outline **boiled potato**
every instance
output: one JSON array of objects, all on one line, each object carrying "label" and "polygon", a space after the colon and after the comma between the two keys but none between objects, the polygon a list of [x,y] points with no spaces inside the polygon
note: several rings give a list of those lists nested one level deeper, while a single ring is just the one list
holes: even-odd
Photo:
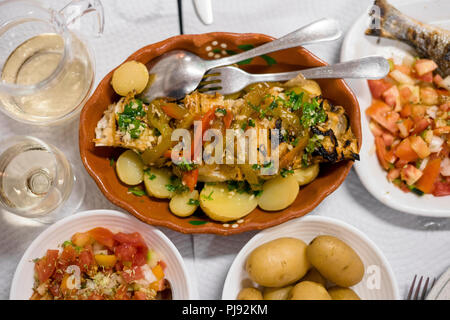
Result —
[{"label": "boiled potato", "polygon": [[131,150],[128,150],[120,155],[116,163],[116,171],[119,178],[122,182],[128,185],[135,185],[139,184],[143,181],[144,175],[144,165],[140,156],[135,152]]},{"label": "boiled potato", "polygon": [[193,190],[192,192],[186,192],[174,195],[171,199],[169,203],[169,207],[172,213],[178,216],[182,217],[186,217],[192,215],[199,206],[195,204],[190,202],[198,201],[199,197],[199,194],[197,190]]},{"label": "boiled potato", "polygon": [[176,194],[172,191],[169,191],[166,186],[171,184],[171,179],[172,173],[166,168],[151,168],[149,174],[144,174],[144,182],[147,193],[151,196],[158,198],[172,198]]},{"label": "boiled potato", "polygon": [[263,300],[263,298],[262,294],[258,289],[254,288],[243,288],[239,293],[237,299],[238,300]]},{"label": "boiled potato", "polygon": [[326,289],[321,285],[315,282],[307,281],[302,281],[294,286],[291,292],[291,300],[332,300]]},{"label": "boiled potato", "polygon": [[311,263],[320,273],[323,276],[337,285],[344,287],[349,287],[354,285],[361,281],[364,275],[364,266],[358,254],[348,245],[336,237],[324,235],[316,237],[309,245],[306,250],[308,259]]},{"label": "boiled potato", "polygon": [[291,175],[284,177],[278,175],[276,178],[269,180],[265,182],[262,188],[262,193],[258,200],[258,204],[261,209],[269,211],[275,211],[282,210],[291,205],[295,200],[299,192],[299,186],[295,177]]},{"label": "boiled potato", "polygon": [[253,250],[246,261],[246,270],[252,280],[257,283],[265,287],[284,287],[297,281],[303,277],[310,268],[310,264],[306,258],[306,244],[300,239],[286,237],[273,240],[262,245]]},{"label": "boiled potato", "polygon": [[205,186],[200,193],[200,205],[203,211],[212,219],[217,221],[226,222],[239,219],[247,215],[256,208],[258,202],[256,196],[246,193],[239,193],[235,191],[228,191],[228,185],[224,183],[214,185],[205,185]]},{"label": "boiled potato", "polygon": [[139,62],[135,61],[129,61],[124,63],[120,66],[113,72],[112,81],[111,83],[113,88],[116,93],[122,96],[125,96],[133,91],[137,94],[141,93],[145,88],[149,80],[149,74],[147,69],[145,65]]},{"label": "boiled potato", "polygon": [[319,164],[314,164],[306,168],[296,169],[295,168],[293,175],[296,179],[300,187],[301,186],[305,185],[311,182],[318,176],[319,172]]},{"label": "boiled potato", "polygon": [[276,288],[264,288],[263,292],[263,296],[264,300],[288,300],[290,295],[291,289],[292,291],[293,286],[286,286],[288,287]]},{"label": "boiled potato", "polygon": [[361,300],[360,298],[352,289],[335,286],[328,289],[329,294],[333,300]]},{"label": "boiled potato", "polygon": [[314,268],[308,271],[308,273],[300,280],[303,281],[308,281],[318,283],[324,286],[325,288],[327,280]]}]

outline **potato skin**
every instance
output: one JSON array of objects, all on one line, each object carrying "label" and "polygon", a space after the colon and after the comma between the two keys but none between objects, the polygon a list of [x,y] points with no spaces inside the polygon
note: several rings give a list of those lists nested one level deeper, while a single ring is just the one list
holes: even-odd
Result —
[{"label": "potato skin", "polygon": [[335,286],[330,288],[329,287],[328,292],[329,294],[333,300],[361,300],[361,299],[352,289]]},{"label": "potato skin", "polygon": [[291,290],[292,290],[293,286],[289,286],[280,288],[264,288],[263,292],[263,296],[264,300],[287,300],[289,299]]},{"label": "potato skin", "polygon": [[306,251],[308,260],[320,273],[324,277],[339,286],[344,287],[350,287],[360,282],[364,275],[364,266],[358,254],[348,245],[336,237],[324,235],[316,237],[309,245]]},{"label": "potato skin", "polygon": [[314,268],[313,268],[308,271],[308,273],[299,281],[309,281],[313,282],[318,283],[325,287],[326,285],[327,280]]},{"label": "potato skin", "polygon": [[295,285],[291,292],[291,300],[332,300],[326,289],[322,285],[315,282],[307,281],[302,281]]},{"label": "potato skin", "polygon": [[262,294],[258,289],[254,288],[243,288],[239,293],[237,299],[238,300],[263,300],[263,298]]},{"label": "potato skin", "polygon": [[300,239],[286,237],[273,240],[262,245],[252,251],[247,260],[246,265],[246,269],[251,279],[255,282],[265,287],[284,287],[297,281],[303,277],[310,268],[310,264],[306,258],[306,244]]}]

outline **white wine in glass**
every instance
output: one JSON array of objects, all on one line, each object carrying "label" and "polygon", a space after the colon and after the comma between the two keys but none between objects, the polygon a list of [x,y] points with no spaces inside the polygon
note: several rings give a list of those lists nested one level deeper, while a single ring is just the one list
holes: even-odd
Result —
[{"label": "white wine in glass", "polygon": [[28,136],[20,136],[11,138],[0,143],[0,202],[7,211],[26,217],[35,218],[40,221],[50,223],[73,213],[79,206],[83,199],[85,190],[84,181],[75,175],[71,165],[64,155],[55,147],[39,139]]}]

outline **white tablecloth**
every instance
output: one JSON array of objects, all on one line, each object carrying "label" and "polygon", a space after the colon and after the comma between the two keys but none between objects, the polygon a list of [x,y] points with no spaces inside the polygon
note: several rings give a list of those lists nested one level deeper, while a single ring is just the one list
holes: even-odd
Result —
[{"label": "white tablecloth", "polygon": [[[370,195],[361,184],[353,170],[342,186],[318,206],[311,214],[334,217],[350,223],[368,235],[382,250],[393,267],[402,296],[415,274],[437,277],[450,265],[450,219],[432,219],[405,214],[386,207]],[[346,31],[370,4],[371,0],[213,0],[214,24],[205,27],[197,18],[191,0],[183,0],[184,33],[201,33],[214,31],[257,32],[279,37],[309,22],[324,17],[333,17],[339,20]],[[96,84],[112,68],[117,65],[133,52],[144,45],[159,41],[179,33],[177,8],[175,0],[160,1],[156,0],[103,0],[106,18],[105,33],[101,38],[90,41],[96,57]],[[228,269],[239,250],[256,232],[251,232],[229,237],[209,235],[184,235],[165,228],[160,228],[179,249],[193,275],[197,275],[197,286],[200,299],[219,299]],[[18,124],[0,113],[0,137],[5,138],[13,135],[30,134],[42,138],[60,148],[70,160],[73,166],[81,168],[86,184],[86,196],[80,210],[108,208],[121,210],[107,201],[83,168],[78,153],[78,120],[60,127],[42,128]],[[13,274],[20,257],[35,237],[48,226],[3,212],[0,215],[0,299],[7,299]],[[310,50],[330,63],[339,61],[340,41],[331,44],[308,46]],[[59,8],[61,1],[53,0],[41,0],[45,5]]]}]

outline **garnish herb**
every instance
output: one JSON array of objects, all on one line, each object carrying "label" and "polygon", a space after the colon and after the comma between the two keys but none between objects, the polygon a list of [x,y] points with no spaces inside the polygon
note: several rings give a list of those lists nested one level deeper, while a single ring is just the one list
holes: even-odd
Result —
[{"label": "garnish herb", "polygon": [[203,195],[203,197],[202,195],[203,199],[208,200],[213,200],[212,195],[214,192],[215,191],[211,191],[209,195],[207,196]]},{"label": "garnish herb", "polygon": [[224,115],[228,114],[227,113],[227,110],[224,108],[217,108],[216,111],[216,113],[220,113]]},{"label": "garnish herb", "polygon": [[155,175],[151,173],[151,169],[149,168],[148,168],[144,170],[144,174],[145,174],[150,178],[148,179],[152,180],[156,179],[156,175]]},{"label": "garnish herb", "polygon": [[199,200],[193,199],[191,197],[187,203],[189,205],[193,205],[198,206],[200,204]]},{"label": "garnish herb", "polygon": [[165,186],[168,191],[172,192],[181,193],[186,191],[190,189],[187,186],[183,185],[181,179],[175,176],[170,177],[171,183]]},{"label": "garnish herb", "polygon": [[135,99],[125,105],[123,113],[118,114],[118,123],[119,129],[123,132],[129,133],[131,138],[135,139],[139,138],[140,135],[145,127],[145,123],[138,119],[138,117],[142,117],[146,115],[146,113],[143,108],[143,104],[141,100]]},{"label": "garnish herb", "polygon": [[282,168],[280,172],[280,174],[284,179],[287,175],[292,174],[295,172],[293,170],[289,170],[285,168]]},{"label": "garnish herb", "polygon": [[142,189],[138,187],[130,187],[128,190],[128,192],[136,196],[140,197],[146,195],[146,194],[145,190]]},{"label": "garnish herb", "polygon": [[252,119],[248,119],[248,126],[253,127],[255,127],[255,121]]}]

